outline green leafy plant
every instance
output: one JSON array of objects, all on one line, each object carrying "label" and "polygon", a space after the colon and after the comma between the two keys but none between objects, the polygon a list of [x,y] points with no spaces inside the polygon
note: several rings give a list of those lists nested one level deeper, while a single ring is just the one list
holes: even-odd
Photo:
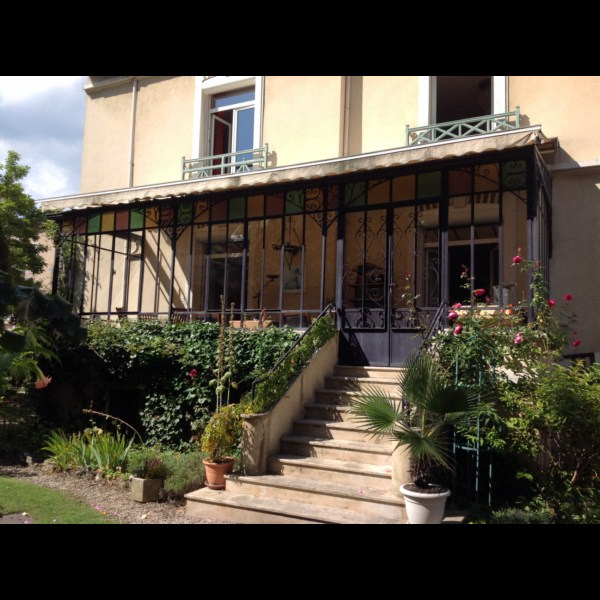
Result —
[{"label": "green leafy plant", "polygon": [[234,455],[240,443],[242,434],[242,424],[241,415],[244,411],[245,407],[245,403],[225,405],[219,411],[214,413],[205,429],[200,441],[202,451],[207,454],[207,458],[210,462],[219,463],[231,459]]},{"label": "green leafy plant", "polygon": [[61,471],[67,471],[77,464],[73,446],[72,438],[68,436],[61,430],[51,431],[46,440],[46,442],[42,449],[50,455],[48,460]]},{"label": "green leafy plant", "polygon": [[407,446],[411,459],[411,474],[417,488],[428,488],[432,482],[432,470],[436,465],[446,469],[452,469],[451,440],[451,427],[466,420],[474,418],[481,409],[479,403],[481,399],[476,389],[449,380],[436,362],[427,353],[418,353],[410,357],[398,381],[398,389],[404,405],[392,397],[384,390],[376,386],[371,386],[350,401],[350,407],[358,422],[365,425],[367,430],[375,435],[387,437],[396,441],[398,446]]}]

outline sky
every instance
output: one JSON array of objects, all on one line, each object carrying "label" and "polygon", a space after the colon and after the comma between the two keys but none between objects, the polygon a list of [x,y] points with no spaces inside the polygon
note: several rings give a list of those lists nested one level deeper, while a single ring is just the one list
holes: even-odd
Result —
[{"label": "sky", "polygon": [[26,192],[36,200],[79,193],[84,116],[86,95],[83,89],[87,76],[0,76],[0,163],[4,163],[9,150],[16,150],[21,156],[20,164],[30,166],[29,174],[22,182]]}]

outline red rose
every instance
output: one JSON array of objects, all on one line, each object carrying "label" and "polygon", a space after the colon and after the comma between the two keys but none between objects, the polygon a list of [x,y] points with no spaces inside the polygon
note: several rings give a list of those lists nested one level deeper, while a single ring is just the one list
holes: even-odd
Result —
[{"label": "red rose", "polygon": [[548,300],[548,306],[552,308],[553,307],[554,307],[556,303],[554,299],[552,299],[552,298]]},{"label": "red rose", "polygon": [[454,330],[454,335],[459,335],[462,333],[463,327],[461,324],[457,324]]},{"label": "red rose", "polygon": [[570,301],[573,298],[571,294],[567,293],[563,295],[563,299],[566,301]]},{"label": "red rose", "polygon": [[513,264],[517,264],[522,262],[522,257],[519,255],[515,255],[512,260]]},{"label": "red rose", "polygon": [[473,294],[477,297],[480,297],[485,295],[486,294],[486,290],[482,288],[477,288],[479,289],[474,290]]},{"label": "red rose", "polygon": [[458,318],[458,314],[453,310],[451,310],[448,314],[448,318],[450,321],[454,321]]},{"label": "red rose", "polygon": [[192,379],[193,378],[197,377],[198,373],[197,369],[194,368],[190,370],[189,375]]},{"label": "red rose", "polygon": [[573,341],[572,344],[573,347],[577,347],[581,344],[581,340],[579,339],[577,339]]}]

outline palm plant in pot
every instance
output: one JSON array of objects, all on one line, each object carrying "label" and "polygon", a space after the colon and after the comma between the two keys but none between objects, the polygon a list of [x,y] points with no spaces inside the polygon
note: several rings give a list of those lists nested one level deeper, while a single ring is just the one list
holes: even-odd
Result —
[{"label": "palm plant in pot", "polygon": [[351,400],[350,406],[356,420],[374,435],[388,437],[396,441],[398,447],[403,446],[407,448],[410,456],[410,472],[413,482],[401,486],[400,490],[405,497],[407,514],[411,524],[441,523],[444,513],[446,498],[451,494],[449,489],[433,483],[433,473],[436,468],[452,469],[451,437],[452,427],[461,424],[474,417],[481,408],[481,396],[475,388],[451,381],[441,367],[428,354],[419,352],[409,358],[398,380],[401,401],[391,397],[387,392],[375,386],[368,387]]}]

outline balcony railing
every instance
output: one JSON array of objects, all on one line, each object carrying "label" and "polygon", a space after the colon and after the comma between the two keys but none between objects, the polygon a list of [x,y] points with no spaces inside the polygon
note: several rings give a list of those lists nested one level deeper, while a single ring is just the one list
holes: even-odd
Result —
[{"label": "balcony railing", "polygon": [[193,159],[182,158],[182,179],[191,179],[209,177],[216,175],[239,173],[251,171],[257,168],[263,169],[267,167],[268,153],[268,143],[265,146],[257,149],[249,149],[236,152],[216,155]]},{"label": "balcony railing", "polygon": [[517,106],[515,111],[448,122],[438,123],[432,125],[412,128],[406,125],[406,146],[412,146],[432,143],[445,140],[467,138],[473,136],[518,129],[520,128],[520,108]]}]

